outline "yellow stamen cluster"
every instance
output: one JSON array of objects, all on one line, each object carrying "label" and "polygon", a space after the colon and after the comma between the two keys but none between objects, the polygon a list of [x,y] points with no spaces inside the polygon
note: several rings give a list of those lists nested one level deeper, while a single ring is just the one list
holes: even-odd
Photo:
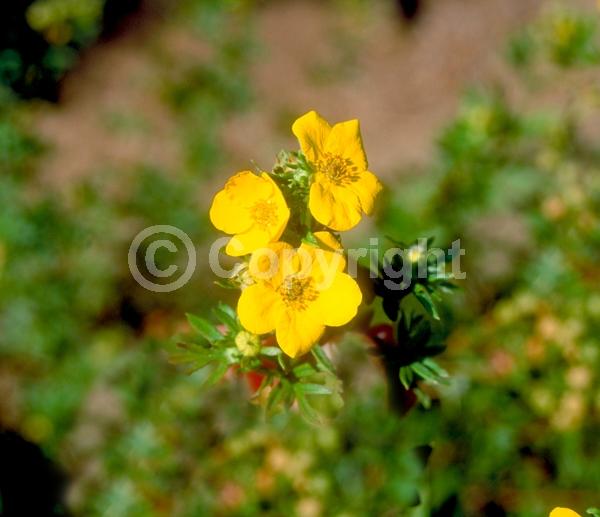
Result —
[{"label": "yellow stamen cluster", "polygon": [[280,295],[285,304],[289,307],[299,311],[305,310],[310,302],[314,302],[318,297],[318,291],[313,286],[313,282],[311,278],[300,278],[293,276],[289,276],[284,279],[282,285],[277,289]]}]

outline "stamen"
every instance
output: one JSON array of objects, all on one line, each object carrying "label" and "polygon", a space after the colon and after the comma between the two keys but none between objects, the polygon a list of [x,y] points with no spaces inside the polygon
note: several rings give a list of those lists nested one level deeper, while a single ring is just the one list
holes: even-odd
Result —
[{"label": "stamen", "polygon": [[285,304],[297,311],[305,310],[308,306],[309,302],[315,301],[318,297],[318,292],[312,285],[312,279],[308,278],[286,277],[278,289],[278,291]]},{"label": "stamen", "polygon": [[358,167],[349,159],[338,155],[334,155],[330,153],[324,153],[322,158],[317,161],[316,165],[316,169],[327,177],[331,182],[337,186],[346,186],[358,180],[359,178]]},{"label": "stamen", "polygon": [[260,200],[250,207],[250,215],[253,220],[260,225],[267,226],[271,226],[277,222],[277,208],[273,202],[268,200]]}]

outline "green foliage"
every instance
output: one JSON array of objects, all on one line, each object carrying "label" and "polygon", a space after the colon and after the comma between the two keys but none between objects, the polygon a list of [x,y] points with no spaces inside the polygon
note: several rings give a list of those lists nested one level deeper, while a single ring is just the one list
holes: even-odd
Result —
[{"label": "green foliage", "polygon": [[[569,102],[556,99],[551,110],[532,112],[508,101],[499,89],[470,93],[439,139],[438,155],[427,174],[417,170],[392,191],[379,221],[380,234],[400,236],[406,242],[430,234],[446,249],[454,238],[461,237],[467,278],[455,295],[458,328],[450,335],[434,316],[449,317],[427,286],[439,292],[447,272],[433,270],[402,299],[388,349],[375,343],[367,355],[363,339],[350,338],[335,347],[317,347],[302,365],[284,358],[276,346],[262,347],[257,355],[252,343],[236,338],[241,330],[231,307],[214,304],[207,274],[199,271],[188,289],[163,295],[149,294],[133,283],[125,261],[132,234],[151,224],[174,224],[200,244],[208,232],[198,204],[206,172],[223,159],[217,136],[223,120],[251,101],[244,74],[253,50],[238,22],[248,19],[250,2],[185,1],[190,20],[218,46],[214,61],[185,65],[182,77],[175,74],[163,91],[179,118],[190,166],[184,173],[141,168],[130,171],[107,171],[61,196],[41,188],[36,174],[44,147],[31,133],[28,109],[2,90],[0,124],[0,419],[37,443],[66,470],[70,479],[69,508],[76,515],[311,515],[482,515],[491,500],[511,515],[548,515],[548,501],[563,497],[559,504],[579,509],[598,504],[600,454],[597,447],[600,313],[599,273],[600,227],[600,154],[596,140],[586,132],[588,118],[597,117],[597,92],[593,83],[573,81]],[[530,27],[513,52],[526,75],[538,66],[555,82],[569,79],[568,69],[597,63],[595,21],[589,17],[558,13],[566,29],[546,18]],[[431,409],[415,406],[402,418],[388,409],[385,383],[387,374],[399,384],[406,410],[413,394]],[[0,52],[0,77],[8,85],[23,72],[20,52]],[[174,347],[172,360],[196,372],[185,376],[166,359],[165,341],[177,331],[184,346]],[[57,53],[50,68],[65,71],[71,55]],[[73,32],[82,43],[96,30],[87,22]],[[211,318],[183,320],[185,311],[206,314],[215,305]],[[116,195],[108,188],[124,179],[129,183]],[[345,408],[340,409],[340,378],[344,381]],[[282,175],[293,160],[281,157]],[[78,28],[71,12],[62,21]],[[269,411],[244,402],[252,397]],[[263,379],[248,376],[258,366]],[[532,96],[544,88],[540,80]]]},{"label": "green foliage", "polygon": [[563,68],[581,65],[592,65],[600,63],[600,52],[597,19],[585,13],[562,7],[550,10],[534,24],[523,31],[511,40],[508,51],[509,60],[516,66],[523,69],[548,61]]},{"label": "green foliage", "polygon": [[278,346],[263,346],[258,337],[246,332],[241,326],[233,309],[224,304],[219,304],[213,311],[217,321],[217,325],[197,316],[187,315],[191,328],[200,336],[199,342],[187,342],[179,343],[176,350],[169,355],[172,363],[185,365],[188,373],[192,373],[208,365],[212,365],[212,369],[205,381],[207,385],[213,385],[218,381],[231,369],[256,380],[257,384],[253,397],[257,401],[262,399],[267,413],[271,415],[284,409],[289,410],[292,405],[297,402],[300,413],[309,423],[322,423],[323,417],[312,406],[310,400],[314,395],[335,395],[338,404],[341,393],[341,384],[330,361],[320,347],[312,352],[312,360],[293,360],[284,355]]},{"label": "green foliage", "polygon": [[[439,387],[441,410],[439,425],[440,457],[432,467],[432,503],[438,507],[458,500],[458,508],[468,514],[483,512],[468,496],[475,490],[517,515],[545,515],[549,510],[538,497],[551,484],[555,492],[577,488],[584,501],[594,505],[600,480],[598,449],[592,445],[598,421],[598,339],[598,282],[600,210],[599,155],[598,143],[586,136],[584,128],[597,113],[595,86],[573,76],[572,91],[546,111],[528,111],[511,104],[500,88],[468,94],[456,119],[449,124],[439,140],[440,154],[430,174],[415,173],[416,183],[396,192],[381,216],[380,224],[385,231],[413,238],[423,234],[435,235],[443,244],[458,235],[466,252],[463,263],[467,272],[462,301],[456,308],[459,324],[449,339],[448,356],[442,362],[452,374],[450,384]],[[531,41],[518,40],[513,50],[523,66],[533,66],[534,61],[523,58],[523,45],[536,44],[536,66],[544,64],[544,56],[560,67],[588,66],[597,62],[595,20],[584,15],[559,12],[542,19],[525,32]],[[516,490],[512,504],[501,497],[504,490]],[[409,386],[413,369],[402,372],[402,381]],[[544,90],[544,83],[535,82],[532,95]],[[429,178],[429,186],[419,182],[418,176]],[[576,506],[566,499],[560,506]],[[562,41],[552,40],[562,34]]]}]

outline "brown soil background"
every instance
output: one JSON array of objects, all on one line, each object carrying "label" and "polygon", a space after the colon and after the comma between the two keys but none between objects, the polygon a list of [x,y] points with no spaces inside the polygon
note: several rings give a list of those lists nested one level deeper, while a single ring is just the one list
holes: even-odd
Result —
[{"label": "brown soil background", "polygon": [[[267,3],[259,9],[254,30],[260,50],[252,65],[250,81],[256,100],[248,110],[231,116],[221,130],[222,144],[228,158],[227,166],[215,173],[214,189],[231,171],[248,167],[251,159],[268,167],[279,148],[296,148],[289,132],[289,121],[310,109],[316,109],[333,121],[359,117],[372,170],[389,182],[408,165],[428,162],[439,130],[455,111],[460,97],[468,86],[497,81],[508,75],[502,54],[509,36],[534,17],[547,4],[541,0],[430,0],[415,25],[403,25],[392,9],[392,3],[379,2],[365,14],[340,18],[340,11],[329,2],[290,0]],[[183,56],[187,59],[205,59],[210,49],[195,35],[145,9],[127,23],[117,36],[97,45],[85,54],[78,67],[65,78],[59,105],[41,105],[34,113],[33,125],[51,149],[42,165],[42,180],[52,186],[62,186],[104,167],[124,167],[147,162],[172,170],[180,166],[184,157],[176,135],[178,121],[156,91],[171,71],[158,56]],[[143,119],[144,130],[116,132],[109,121],[117,118]],[[350,38],[351,56],[339,44],[339,36]],[[593,0],[576,0],[568,3],[593,7]]]}]

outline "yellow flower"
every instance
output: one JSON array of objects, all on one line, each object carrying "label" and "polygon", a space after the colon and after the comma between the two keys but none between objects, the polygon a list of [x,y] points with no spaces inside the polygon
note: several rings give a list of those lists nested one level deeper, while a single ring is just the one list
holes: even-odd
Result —
[{"label": "yellow flower", "polygon": [[567,508],[564,508],[558,507],[553,509],[549,516],[550,517],[581,517],[579,514],[574,511]]},{"label": "yellow flower", "polygon": [[230,178],[225,185],[224,189],[217,193],[213,201],[210,211],[210,220],[216,228],[226,233],[234,235],[226,246],[226,253],[232,256],[242,256],[279,239],[283,232],[289,219],[290,213],[284,198],[279,188],[268,174],[264,173],[258,176],[250,171],[242,171]]},{"label": "yellow flower", "polygon": [[291,357],[306,353],[320,338],[326,326],[340,326],[346,324],[356,315],[358,307],[362,300],[362,294],[356,282],[348,275],[342,272],[346,264],[343,255],[305,244],[296,250],[286,243],[280,242],[253,254],[250,261],[250,272],[257,282],[243,290],[237,308],[240,321],[247,330],[256,334],[263,334],[275,330],[277,342],[283,351]]},{"label": "yellow flower", "polygon": [[345,231],[355,226],[360,221],[362,212],[371,215],[375,199],[382,187],[376,176],[367,170],[368,165],[362,142],[358,120],[351,120],[335,124],[332,128],[316,111],[310,111],[295,121],[291,129],[299,141],[302,151],[314,170],[314,175],[309,194],[309,207],[312,214],[317,221],[337,231]]}]

